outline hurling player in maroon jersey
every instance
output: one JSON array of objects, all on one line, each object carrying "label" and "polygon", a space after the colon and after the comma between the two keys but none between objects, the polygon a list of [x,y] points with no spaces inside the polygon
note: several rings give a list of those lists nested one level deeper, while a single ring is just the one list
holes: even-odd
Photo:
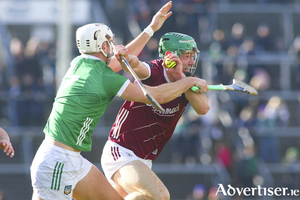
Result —
[{"label": "hurling player in maroon jersey", "polygon": [[[125,101],[120,109],[109,135],[109,139],[104,147],[101,162],[102,168],[108,180],[125,199],[146,199],[161,200],[170,199],[170,195],[168,190],[162,182],[151,169],[152,163],[160,153],[172,135],[179,119],[182,115],[186,107],[190,103],[198,115],[202,115],[206,114],[210,108],[208,101],[204,93],[208,90],[206,80],[200,79],[201,83],[199,87],[202,93],[199,94],[189,90],[168,103],[161,104],[165,111],[161,112],[151,105],[147,104],[129,101]],[[196,69],[197,65],[197,60],[199,52],[196,44],[193,38],[184,34],[171,32],[162,36],[159,43],[159,52],[161,59],[145,62],[133,69],[145,85],[156,86],[166,83],[174,82],[188,76],[192,76]],[[173,68],[167,68],[164,61],[167,57],[178,64]]]}]

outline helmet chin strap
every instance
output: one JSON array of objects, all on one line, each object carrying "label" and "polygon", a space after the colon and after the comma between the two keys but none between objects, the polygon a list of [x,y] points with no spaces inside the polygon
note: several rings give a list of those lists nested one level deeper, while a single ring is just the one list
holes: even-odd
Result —
[{"label": "helmet chin strap", "polygon": [[106,63],[108,66],[110,62],[112,57],[114,56],[114,55],[113,51],[112,53],[107,54],[107,59]]},{"label": "helmet chin strap", "polygon": [[112,57],[114,56],[113,47],[109,42],[107,42],[109,46],[110,50],[110,52],[109,53],[105,53],[103,49],[101,47],[100,52],[102,52],[103,54],[107,59],[106,64],[108,65],[110,62]]}]

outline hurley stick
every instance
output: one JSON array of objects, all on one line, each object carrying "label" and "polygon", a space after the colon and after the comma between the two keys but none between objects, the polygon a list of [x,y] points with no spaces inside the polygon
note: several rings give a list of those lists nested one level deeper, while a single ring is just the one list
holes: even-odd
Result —
[{"label": "hurley stick", "polygon": [[[252,87],[245,83],[239,80],[233,79],[233,84],[231,85],[221,85],[223,84],[217,85],[208,85],[209,90],[228,90],[241,92],[249,94],[256,96],[257,96],[258,92]],[[196,86],[194,86],[190,89],[193,91],[199,93],[201,93],[200,89]]]}]

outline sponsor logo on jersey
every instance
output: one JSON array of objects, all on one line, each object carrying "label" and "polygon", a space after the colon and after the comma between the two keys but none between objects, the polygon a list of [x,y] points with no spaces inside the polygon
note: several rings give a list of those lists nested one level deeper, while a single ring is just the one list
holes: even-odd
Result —
[{"label": "sponsor logo on jersey", "polygon": [[165,108],[165,110],[166,111],[162,112],[156,108],[152,105],[151,105],[154,111],[155,112],[161,114],[168,115],[173,114],[179,111],[180,107],[180,105],[179,103],[176,107],[172,108]]},{"label": "sponsor logo on jersey", "polygon": [[133,157],[130,153],[126,152],[126,155],[130,157]]},{"label": "sponsor logo on jersey", "polygon": [[72,185],[69,185],[65,186],[64,190],[64,194],[69,195],[71,193],[72,189]]},{"label": "sponsor logo on jersey", "polygon": [[157,149],[153,151],[152,154],[156,155],[158,151]]}]

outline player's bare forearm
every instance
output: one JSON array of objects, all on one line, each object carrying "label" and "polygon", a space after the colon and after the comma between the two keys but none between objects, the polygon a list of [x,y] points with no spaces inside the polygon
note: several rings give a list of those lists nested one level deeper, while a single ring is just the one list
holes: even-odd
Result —
[{"label": "player's bare forearm", "polygon": [[148,90],[153,96],[157,101],[157,102],[161,104],[166,103],[176,98],[183,93],[188,90],[194,85],[199,86],[203,83],[200,82],[200,79],[193,77],[187,77],[180,80],[170,83],[163,84],[156,87],[145,86]]},{"label": "player's bare forearm", "polygon": [[[144,86],[151,94],[156,101],[160,104],[166,103],[170,101],[171,101],[179,96],[187,90],[188,90],[193,86],[202,87],[203,81],[200,79],[193,77],[188,77],[171,83],[167,83],[157,86],[150,86],[144,85]],[[147,104],[151,104],[150,100],[149,100],[141,89],[138,83],[129,83],[129,84],[121,96],[121,98],[125,99],[125,100],[145,103]]]},{"label": "player's bare forearm", "polygon": [[132,69],[137,70],[139,69],[139,66],[140,62],[137,56],[129,54],[128,55],[128,51],[125,47],[121,46],[115,46],[115,54],[114,56],[118,61],[122,67],[125,72],[130,73],[130,71],[124,62],[127,60]]},{"label": "player's bare forearm", "polygon": [[5,130],[0,127],[0,141],[7,140],[9,141],[9,137]]},{"label": "player's bare forearm", "polygon": [[210,109],[209,102],[205,94],[201,93],[201,94],[193,92],[192,90],[187,90],[185,93],[187,99],[198,115],[205,115],[209,110]]},{"label": "player's bare forearm", "polygon": [[141,32],[140,35],[139,35],[133,40],[128,44],[126,46],[128,50],[128,51],[130,54],[138,56],[145,46],[150,39],[151,38],[147,33],[143,32]]},{"label": "player's bare forearm", "polygon": [[206,114],[209,110],[210,109],[209,105],[208,100],[204,94],[208,89],[207,81],[199,78],[199,89],[201,93],[200,94],[198,93],[193,92],[191,89],[188,89],[185,93],[187,99],[194,109],[195,111],[198,115],[202,115]]},{"label": "player's bare forearm", "polygon": [[[127,45],[126,46],[127,49],[129,54],[133,55],[138,56],[149,40],[151,38],[147,33],[143,32],[142,33]],[[124,68],[125,67],[121,66],[117,59],[114,57],[113,56],[110,62],[109,67],[115,72],[117,72],[123,69],[124,70],[127,72]]]},{"label": "player's bare forearm", "polygon": [[[142,79],[146,77],[148,77],[149,73],[149,72],[145,65],[140,61],[139,60],[137,57],[138,56],[132,55],[128,55],[128,61],[131,67],[136,74],[140,79]],[[126,66],[125,65],[126,69],[123,66],[124,71],[128,73],[130,73],[130,72]]]},{"label": "player's bare forearm", "polygon": [[[133,55],[138,56],[149,40],[151,38],[147,33],[143,32],[142,33],[127,45],[126,46],[127,49],[129,54]],[[117,72],[123,69],[124,70],[127,72],[129,71],[124,69],[124,68],[118,61],[114,56],[111,60],[109,66],[115,72]]]}]

